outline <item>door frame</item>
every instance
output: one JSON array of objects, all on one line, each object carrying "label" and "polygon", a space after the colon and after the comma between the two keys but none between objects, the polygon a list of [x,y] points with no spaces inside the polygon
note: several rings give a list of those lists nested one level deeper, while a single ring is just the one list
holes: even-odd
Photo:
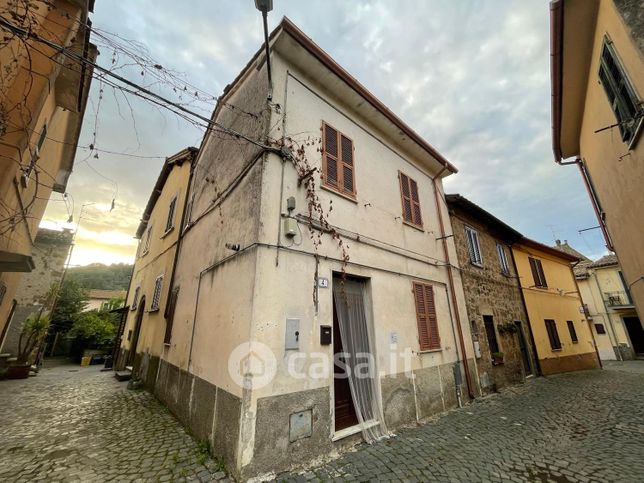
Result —
[{"label": "door frame", "polygon": [[134,329],[130,343],[130,349],[127,360],[127,365],[131,366],[134,363],[138,344],[139,343],[141,328],[142,328],[143,318],[145,311],[145,296],[142,296],[138,304],[137,311],[135,319],[135,324]]}]

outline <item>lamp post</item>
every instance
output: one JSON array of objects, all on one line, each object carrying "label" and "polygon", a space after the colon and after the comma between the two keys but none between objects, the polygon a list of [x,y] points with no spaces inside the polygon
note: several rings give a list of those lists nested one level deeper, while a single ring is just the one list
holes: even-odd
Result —
[{"label": "lamp post", "polygon": [[273,0],[255,0],[255,8],[262,12],[264,33],[265,54],[266,56],[268,80],[269,83],[268,100],[271,101],[273,92],[272,83],[272,79],[270,57],[268,33],[268,29],[267,16],[269,11],[272,11],[273,7]]}]

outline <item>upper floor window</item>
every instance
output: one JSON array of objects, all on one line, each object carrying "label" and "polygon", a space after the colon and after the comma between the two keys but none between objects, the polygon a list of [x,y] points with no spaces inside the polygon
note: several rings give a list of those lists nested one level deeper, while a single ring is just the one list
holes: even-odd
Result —
[{"label": "upper floor window", "polygon": [[433,289],[432,285],[415,282],[413,284],[419,337],[420,351],[440,349],[440,342]]},{"label": "upper floor window", "polygon": [[466,225],[465,229],[466,239],[471,263],[478,266],[482,266],[483,264],[482,254],[480,246],[478,232],[472,228]]},{"label": "upper floor window", "polygon": [[543,269],[541,260],[530,257],[528,257],[533,277],[535,287],[544,288],[548,287],[547,283]]},{"label": "upper floor window", "polygon": [[618,122],[622,140],[626,143],[632,143],[640,125],[644,120],[639,100],[614,49],[613,44],[608,38],[604,38],[600,61],[599,77]]},{"label": "upper floor window", "polygon": [[323,185],[351,197],[355,197],[356,192],[355,185],[354,160],[354,148],[352,140],[329,125],[323,122],[323,176],[322,174]]},{"label": "upper floor window", "polygon": [[151,239],[152,229],[152,225],[149,225],[145,237],[145,242],[144,242],[142,255],[146,255],[149,251]]},{"label": "upper floor window", "polygon": [[567,322],[567,326],[571,337],[571,341],[574,343],[578,343],[578,338],[575,327],[573,321],[569,320]]},{"label": "upper floor window", "polygon": [[21,177],[22,186],[26,187],[29,179],[39,159],[40,159],[42,147],[47,137],[48,130],[47,129],[47,125],[45,122],[37,142],[31,154],[29,165],[24,170],[22,178]]},{"label": "upper floor window", "polygon": [[138,303],[140,291],[140,286],[138,287],[136,287],[133,297],[133,299],[130,308],[132,310],[136,310]]},{"label": "upper floor window", "polygon": [[509,265],[505,248],[502,244],[498,243],[497,242],[496,247],[497,251],[502,272],[506,275],[510,273]]},{"label": "upper floor window", "polygon": [[168,210],[167,221],[166,220],[165,233],[169,232],[174,226],[174,221],[176,209],[177,201],[178,197],[175,195],[170,202]]},{"label": "upper floor window", "polygon": [[163,276],[156,277],[155,283],[152,300],[151,304],[150,311],[158,311],[160,306],[161,293],[162,289],[163,281]]},{"label": "upper floor window", "polygon": [[422,228],[422,219],[419,200],[418,187],[416,181],[399,171],[400,190],[401,194],[403,217],[404,221]]}]

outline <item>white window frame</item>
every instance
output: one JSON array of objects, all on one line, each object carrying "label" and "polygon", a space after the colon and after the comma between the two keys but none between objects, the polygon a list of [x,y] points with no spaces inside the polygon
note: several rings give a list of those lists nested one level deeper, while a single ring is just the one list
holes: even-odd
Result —
[{"label": "white window frame", "polygon": [[510,273],[509,263],[504,245],[498,242],[497,241],[496,246],[502,273],[507,275],[511,274]]},{"label": "white window frame", "polygon": [[164,235],[168,233],[174,229],[175,225],[175,220],[177,208],[178,200],[178,194],[175,194],[171,200],[168,206],[168,211],[165,228]]},{"label": "white window frame", "polygon": [[137,309],[140,292],[140,286],[137,286],[134,293],[132,303],[130,307],[131,312]]},{"label": "white window frame", "polygon": [[148,311],[153,312],[158,311],[160,308],[161,295],[162,295],[163,280],[164,276],[160,274],[155,280],[155,282],[150,310]]},{"label": "white window frame", "polygon": [[470,262],[474,265],[481,267],[483,266],[483,258],[480,243],[478,231],[471,227],[466,225],[465,230],[466,239],[468,250],[470,257]]},{"label": "white window frame", "polygon": [[144,249],[143,250],[142,256],[146,255],[149,251],[150,247],[151,239],[153,225],[150,224],[147,229],[145,237]]}]

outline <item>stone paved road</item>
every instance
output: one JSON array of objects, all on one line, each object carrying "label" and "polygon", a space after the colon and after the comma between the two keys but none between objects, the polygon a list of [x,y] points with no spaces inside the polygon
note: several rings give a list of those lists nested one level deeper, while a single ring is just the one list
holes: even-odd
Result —
[{"label": "stone paved road", "polygon": [[225,476],[203,448],[197,444],[178,422],[155,398],[145,391],[128,391],[125,383],[115,381],[112,372],[100,372],[98,367],[81,368],[77,366],[64,365],[42,370],[38,376],[19,381],[0,381],[0,482],[41,481],[208,481]]},{"label": "stone paved road", "polygon": [[298,474],[280,474],[277,479],[281,481],[435,481],[458,482],[499,481],[576,482],[644,482],[644,362],[613,363],[605,370],[588,371],[541,378],[447,414],[425,425],[402,431],[394,438],[371,445],[364,445],[319,468]]}]

